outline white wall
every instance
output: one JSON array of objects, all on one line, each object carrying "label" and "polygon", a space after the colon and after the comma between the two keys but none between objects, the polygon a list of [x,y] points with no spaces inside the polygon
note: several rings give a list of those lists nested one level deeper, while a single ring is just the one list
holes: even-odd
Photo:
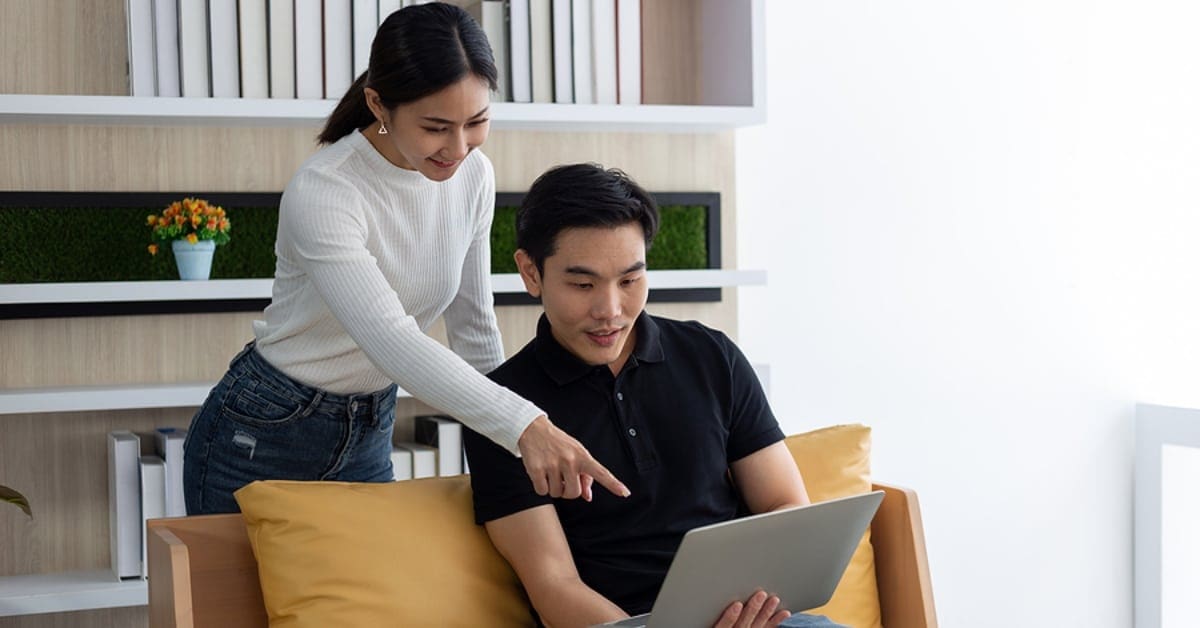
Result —
[{"label": "white wall", "polygon": [[1200,105],[1200,6],[1184,0],[1044,0],[972,2],[957,0],[767,0],[768,124],[737,132],[739,267],[768,269],[770,286],[740,291],[739,338],[753,361],[770,362],[774,407],[790,432],[836,422],[862,421],[875,427],[875,477],[915,487],[921,496],[938,614],[943,626],[981,628],[1015,625],[1121,627],[1132,625],[1131,510],[1132,417],[1134,400],[1177,405],[1200,405]]}]

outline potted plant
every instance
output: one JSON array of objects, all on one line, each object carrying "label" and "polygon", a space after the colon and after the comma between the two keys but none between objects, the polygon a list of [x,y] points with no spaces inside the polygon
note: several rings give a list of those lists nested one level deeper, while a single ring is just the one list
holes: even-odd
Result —
[{"label": "potted plant", "polygon": [[204,280],[209,278],[213,254],[216,246],[225,245],[230,239],[229,234],[231,223],[222,207],[209,204],[207,200],[188,197],[170,204],[159,214],[147,215],[146,222],[154,242],[147,247],[151,255],[157,255],[159,243],[171,242],[181,280]]},{"label": "potted plant", "polygon": [[10,503],[15,505],[25,512],[25,514],[31,517],[32,515],[28,501],[23,495],[15,490],[0,484],[0,501]]}]

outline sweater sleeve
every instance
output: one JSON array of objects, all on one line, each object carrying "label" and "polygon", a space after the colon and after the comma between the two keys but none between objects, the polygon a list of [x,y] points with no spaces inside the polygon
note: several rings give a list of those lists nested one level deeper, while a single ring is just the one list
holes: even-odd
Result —
[{"label": "sweater sleeve", "polygon": [[450,348],[480,372],[487,375],[504,361],[503,345],[495,313],[493,292],[491,286],[490,240],[495,203],[495,186],[490,163],[484,160],[487,168],[476,204],[474,233],[463,264],[458,292],[443,314]]},{"label": "sweater sleeve", "polygon": [[365,200],[353,186],[328,174],[310,172],[292,182],[282,204],[278,233],[291,244],[291,254],[334,317],[375,366],[412,395],[449,414],[518,456],[517,442],[525,427],[542,413],[534,404],[488,379],[456,354],[425,334],[405,308],[367,247],[367,225],[364,215]]}]

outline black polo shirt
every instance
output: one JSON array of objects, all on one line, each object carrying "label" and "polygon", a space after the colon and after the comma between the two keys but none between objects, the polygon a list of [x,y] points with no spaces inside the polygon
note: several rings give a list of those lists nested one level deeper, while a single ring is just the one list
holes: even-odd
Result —
[{"label": "black polo shirt", "polygon": [[739,349],[724,334],[700,324],[653,317],[643,312],[636,321],[636,347],[618,377],[606,366],[590,366],[569,353],[553,337],[545,315],[539,322],[536,338],[489,376],[544,409],[557,426],[578,439],[594,456],[630,488],[630,498],[618,498],[596,484],[593,501],[554,499],[536,494],[520,460],[477,433],[466,430],[464,441],[470,465],[477,523],[482,523],[544,504],[554,504],[583,582],[633,615],[649,611],[684,533],[694,527],[729,520],[742,513],[742,501],[728,475],[729,464],[784,438],[751,367]]}]

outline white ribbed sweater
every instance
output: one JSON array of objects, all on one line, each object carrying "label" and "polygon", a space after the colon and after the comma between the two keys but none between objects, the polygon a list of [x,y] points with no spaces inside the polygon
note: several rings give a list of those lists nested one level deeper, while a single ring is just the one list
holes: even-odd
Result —
[{"label": "white ribbed sweater", "polygon": [[[491,293],[489,239],[495,199],[493,165],[479,150],[472,151],[449,180],[438,183],[389,163],[361,133],[354,132],[310,157],[289,183],[281,199],[272,301],[254,327],[258,351],[272,364],[298,381],[339,394],[375,391],[395,382],[417,398],[453,416],[516,454],[519,435],[543,411],[482,375],[503,363],[504,356]],[[450,348],[446,349],[424,332],[440,316],[444,316]]]}]

